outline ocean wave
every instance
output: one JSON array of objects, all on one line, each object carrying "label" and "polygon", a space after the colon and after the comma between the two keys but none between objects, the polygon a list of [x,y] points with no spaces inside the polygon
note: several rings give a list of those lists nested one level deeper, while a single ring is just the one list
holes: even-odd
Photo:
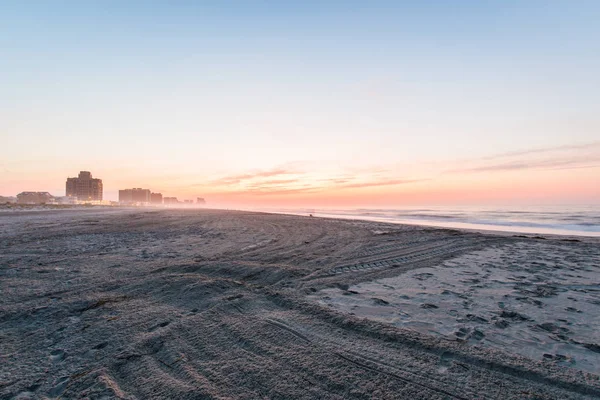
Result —
[{"label": "ocean wave", "polygon": [[408,209],[367,209],[363,208],[352,210],[316,210],[318,214],[325,216],[375,220],[402,223],[415,223],[421,225],[426,225],[462,228],[469,227],[473,228],[536,233],[549,233],[595,235],[600,233],[600,209],[591,207],[584,209],[548,210],[490,209],[457,209],[453,208],[439,209],[414,208]]}]

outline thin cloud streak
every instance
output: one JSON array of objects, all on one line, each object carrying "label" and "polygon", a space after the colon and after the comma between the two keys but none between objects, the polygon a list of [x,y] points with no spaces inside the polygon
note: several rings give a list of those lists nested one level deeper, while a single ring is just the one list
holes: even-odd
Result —
[{"label": "thin cloud streak", "polygon": [[370,187],[385,186],[389,186],[407,184],[421,182],[431,180],[429,179],[392,179],[394,180],[389,180],[369,182],[360,182],[340,185],[336,187],[340,188],[361,188]]},{"label": "thin cloud streak", "polygon": [[[213,181],[219,182],[219,187],[233,186],[231,190],[219,191],[213,192],[216,194],[227,195],[257,195],[261,196],[270,195],[279,195],[307,193],[314,193],[328,191],[377,187],[383,187],[408,184],[426,181],[431,179],[374,179],[378,177],[373,177],[369,180],[356,178],[352,179],[345,177],[321,179],[312,182],[309,178],[301,176],[297,178],[287,179],[276,179],[260,180],[259,177],[264,177],[282,175],[288,175],[290,171],[278,169],[251,174],[242,174],[234,176],[226,177]],[[202,185],[207,187],[211,183]],[[201,185],[191,185],[197,187]]]},{"label": "thin cloud streak", "polygon": [[270,187],[299,182],[299,180],[297,179],[275,179],[273,180],[267,180],[258,182],[255,184],[250,186],[253,187]]},{"label": "thin cloud streak", "polygon": [[283,195],[305,193],[315,193],[323,191],[323,188],[311,186],[305,186],[307,187],[287,188],[261,188],[242,190],[235,191],[229,192],[219,193],[217,194],[224,195],[252,195],[263,196],[272,195],[276,196],[279,195]]},{"label": "thin cloud streak", "polygon": [[209,185],[220,186],[233,185],[241,183],[247,181],[259,178],[265,178],[278,176],[283,175],[297,174],[297,171],[280,168],[270,170],[262,171],[251,173],[242,174],[226,176],[204,183],[194,184],[190,186],[205,186]]},{"label": "thin cloud streak", "polygon": [[244,193],[261,194],[291,194],[296,193],[319,192],[329,190],[352,189],[401,185],[420,182],[430,180],[428,179],[392,179],[390,180],[363,182],[359,182],[347,184],[342,184],[327,186],[316,186],[312,185],[304,187],[296,188],[279,189],[272,186],[266,187],[249,188],[249,190],[243,191]]},{"label": "thin cloud streak", "polygon": [[493,160],[502,158],[527,155],[548,153],[555,152],[575,150],[587,150],[592,149],[598,147],[600,150],[600,141],[596,141],[583,144],[573,145],[565,145],[552,147],[540,148],[518,151],[502,153],[485,157],[479,158],[481,160]]},{"label": "thin cloud streak", "polygon": [[566,167],[549,168],[546,170],[561,170],[578,169],[582,169],[599,168],[600,166],[600,164],[595,164],[597,165],[589,165]]},{"label": "thin cloud streak", "polygon": [[570,159],[551,159],[536,161],[518,161],[506,163],[467,168],[454,169],[446,171],[448,173],[468,173],[491,172],[508,171],[534,169],[548,170],[549,169],[581,168],[583,163],[584,164],[600,162],[600,156],[596,157],[589,157]]}]

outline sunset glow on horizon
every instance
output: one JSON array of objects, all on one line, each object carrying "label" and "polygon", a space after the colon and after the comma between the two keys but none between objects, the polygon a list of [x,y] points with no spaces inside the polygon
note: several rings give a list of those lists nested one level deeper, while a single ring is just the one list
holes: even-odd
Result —
[{"label": "sunset glow on horizon", "polygon": [[47,191],[59,197],[65,194],[65,180],[85,169],[104,182],[104,199],[117,200],[118,189],[139,187],[184,199],[206,198],[210,207],[383,207],[417,205],[600,204],[600,27],[600,2],[463,2],[452,5],[439,1],[413,2],[309,2],[250,6],[248,2],[176,2],[172,5],[109,1],[95,4],[78,2],[15,2],[1,6],[0,43],[3,53],[0,65],[0,196],[13,196],[22,191]]}]

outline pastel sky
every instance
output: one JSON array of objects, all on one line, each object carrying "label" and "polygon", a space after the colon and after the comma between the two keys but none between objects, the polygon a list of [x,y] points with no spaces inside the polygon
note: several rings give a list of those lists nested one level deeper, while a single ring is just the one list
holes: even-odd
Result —
[{"label": "pastel sky", "polygon": [[117,200],[118,188],[143,187],[185,200],[202,196],[215,206],[390,206],[432,204],[600,204],[600,2],[595,0],[395,1],[0,1],[0,196],[33,189],[64,196],[66,178],[86,169],[104,181],[105,198]]}]

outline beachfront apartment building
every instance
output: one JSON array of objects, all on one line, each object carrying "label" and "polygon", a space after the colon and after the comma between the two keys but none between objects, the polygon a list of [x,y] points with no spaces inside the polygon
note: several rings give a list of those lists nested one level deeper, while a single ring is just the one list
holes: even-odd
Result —
[{"label": "beachfront apartment building", "polygon": [[22,204],[41,204],[52,203],[54,200],[54,196],[47,192],[22,192],[17,195],[17,203]]},{"label": "beachfront apartment building", "polygon": [[77,178],[67,178],[66,185],[66,196],[69,197],[74,198],[79,201],[99,201],[103,200],[103,185],[101,179],[93,178],[91,172],[87,171],[80,171]]}]

